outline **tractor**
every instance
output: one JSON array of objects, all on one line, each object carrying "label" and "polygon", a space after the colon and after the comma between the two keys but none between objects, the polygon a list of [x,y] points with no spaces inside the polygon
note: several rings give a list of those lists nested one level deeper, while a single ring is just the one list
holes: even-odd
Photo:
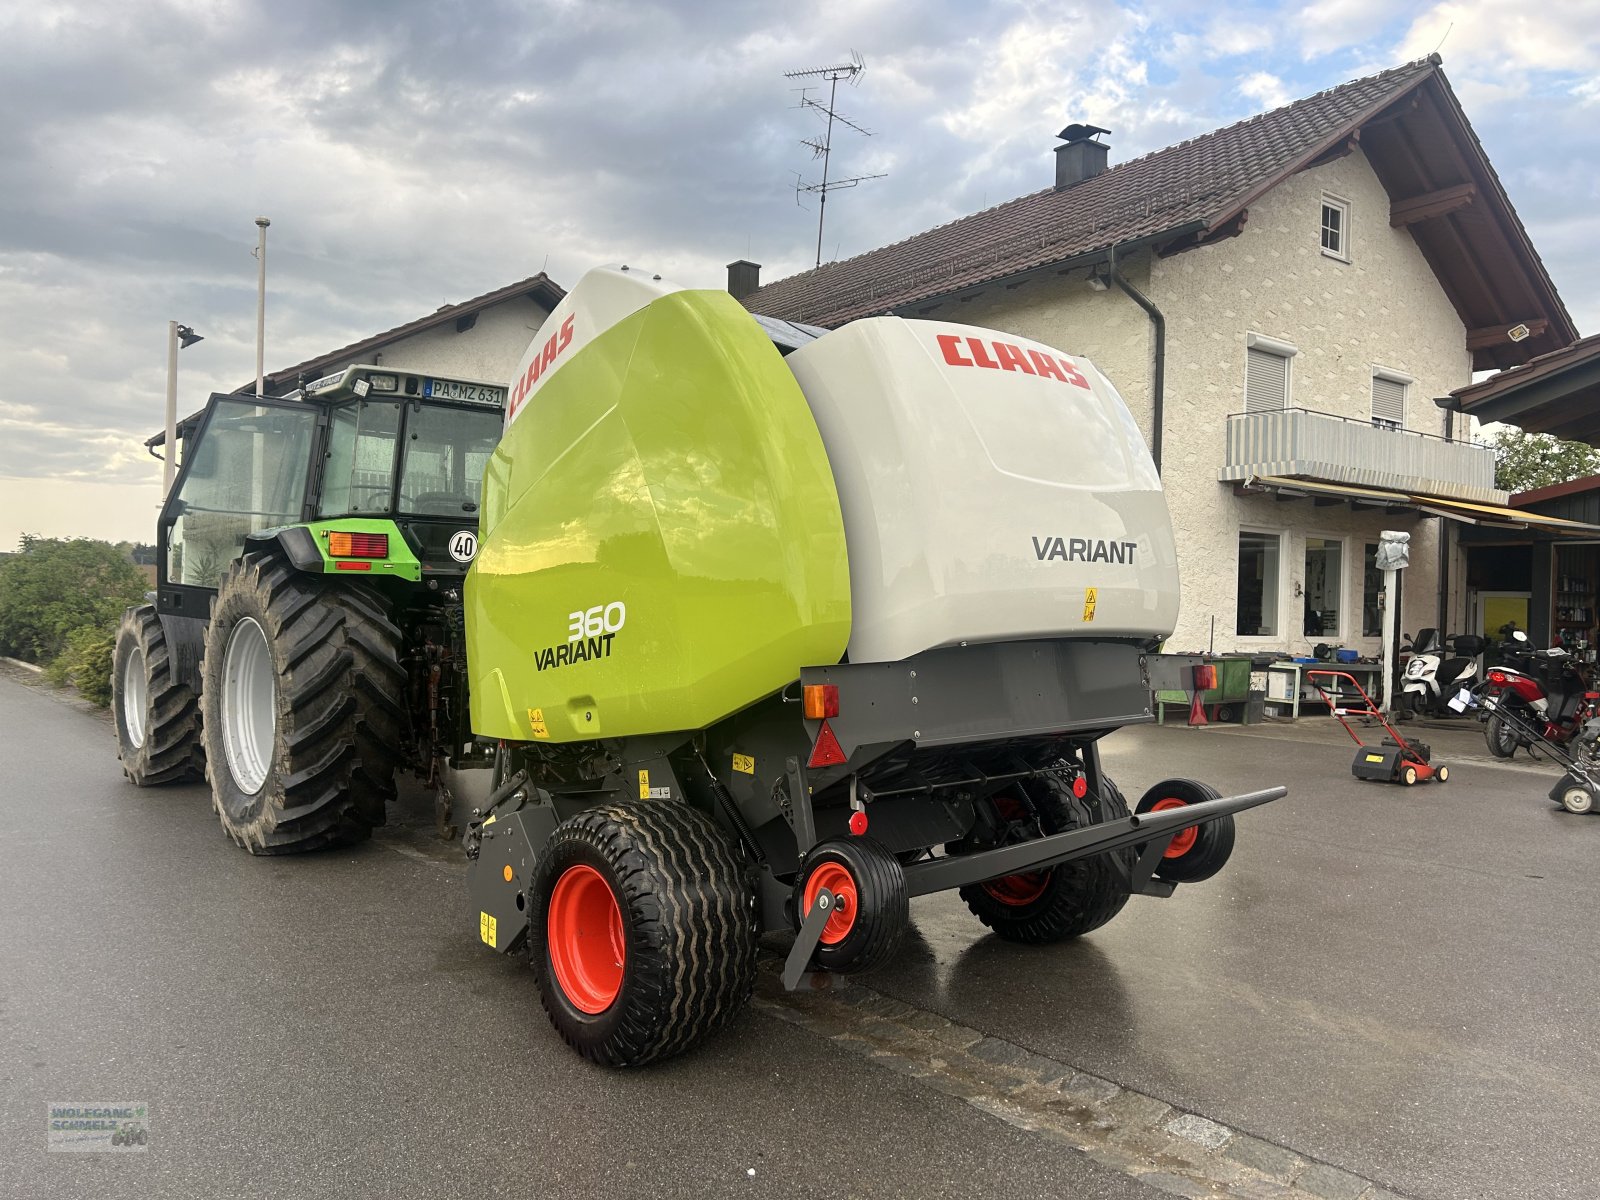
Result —
[{"label": "tractor", "polygon": [[502,385],[361,364],[308,383],[290,398],[218,394],[177,428],[183,461],[158,520],[155,602],[130,608],[121,621],[113,661],[113,707],[123,773],[139,787],[207,777],[222,827],[254,855],[294,852],[356,842],[383,823],[398,771],[411,768],[433,787],[441,832],[450,833],[450,796],[441,768],[488,766],[491,752],[469,733],[462,681],[462,580],[476,552],[481,476],[502,432],[506,388]]}]

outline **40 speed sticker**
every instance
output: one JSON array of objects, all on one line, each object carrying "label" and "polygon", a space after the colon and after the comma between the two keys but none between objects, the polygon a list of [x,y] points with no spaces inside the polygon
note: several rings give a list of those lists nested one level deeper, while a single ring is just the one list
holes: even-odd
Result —
[{"label": "40 speed sticker", "polygon": [[461,530],[452,535],[448,544],[449,553],[457,562],[466,563],[471,562],[475,555],[478,541],[476,533],[471,530]]}]

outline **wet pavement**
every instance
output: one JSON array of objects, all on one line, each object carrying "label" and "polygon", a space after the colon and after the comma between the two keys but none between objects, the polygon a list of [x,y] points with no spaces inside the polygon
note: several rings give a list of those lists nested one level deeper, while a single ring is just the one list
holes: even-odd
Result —
[{"label": "wet pavement", "polygon": [[[882,1064],[764,1003],[695,1055],[649,1072],[609,1073],[579,1062],[549,1030],[526,970],[478,948],[469,934],[457,851],[426,838],[426,806],[358,851],[289,860],[249,859],[222,838],[200,786],[140,791],[122,783],[105,719],[0,677],[0,1195],[24,1196],[679,1195],[1155,1196],[1160,1193],[938,1082]],[[1161,776],[1187,773],[1230,792],[1286,782],[1290,798],[1241,815],[1235,859],[1219,877],[1165,900],[1137,897],[1112,924],[1075,944],[1039,950],[999,943],[949,894],[913,904],[914,934],[897,960],[863,981],[914,1028],[943,1017],[980,1036],[1124,1086],[1133,1100],[1207,1118],[1327,1167],[1320,1196],[1379,1197],[1364,1181],[1416,1198],[1593,1196],[1599,1171],[1600,1029],[1588,1013],[1600,982],[1594,935],[1600,819],[1566,816],[1542,798],[1554,771],[1489,761],[1476,726],[1427,732],[1452,781],[1409,789],[1354,781],[1344,732],[1324,718],[1292,726],[1125,729],[1106,742],[1105,762],[1131,799]],[[44,1105],[49,1100],[131,1098],[152,1103],[152,1148],[140,1156],[45,1154]]]}]

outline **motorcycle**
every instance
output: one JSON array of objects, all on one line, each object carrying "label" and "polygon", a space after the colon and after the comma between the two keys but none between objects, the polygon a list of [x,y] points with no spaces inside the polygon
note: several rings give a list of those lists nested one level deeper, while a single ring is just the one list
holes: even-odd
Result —
[{"label": "motorcycle", "polygon": [[1487,671],[1483,687],[1483,704],[1488,713],[1485,729],[1486,745],[1496,757],[1511,758],[1519,747],[1534,745],[1534,737],[1559,745],[1571,741],[1595,713],[1600,694],[1591,689],[1586,669],[1561,648],[1534,649],[1524,631],[1511,630],[1500,650],[1501,663]]},{"label": "motorcycle", "polygon": [[[1485,639],[1476,635],[1456,635],[1445,639],[1435,628],[1424,628],[1413,639],[1408,636],[1402,650],[1411,654],[1404,668],[1399,699],[1399,709],[1402,720],[1418,714],[1441,718],[1459,716],[1476,703],[1473,693],[1478,684],[1478,657],[1486,647]],[[1446,645],[1455,652],[1452,656],[1447,654]]]}]

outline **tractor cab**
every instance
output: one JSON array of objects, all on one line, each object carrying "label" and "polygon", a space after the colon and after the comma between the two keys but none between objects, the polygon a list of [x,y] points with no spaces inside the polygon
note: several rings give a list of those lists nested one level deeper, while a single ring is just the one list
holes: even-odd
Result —
[{"label": "tractor cab", "polygon": [[179,424],[182,464],[158,525],[158,609],[164,613],[205,618],[211,595],[252,534],[285,528],[282,540],[298,568],[324,574],[352,572],[368,577],[395,576],[410,581],[464,575],[476,551],[479,495],[484,468],[503,430],[504,386],[362,365],[311,382],[295,395],[281,398],[215,394],[203,410]]}]

